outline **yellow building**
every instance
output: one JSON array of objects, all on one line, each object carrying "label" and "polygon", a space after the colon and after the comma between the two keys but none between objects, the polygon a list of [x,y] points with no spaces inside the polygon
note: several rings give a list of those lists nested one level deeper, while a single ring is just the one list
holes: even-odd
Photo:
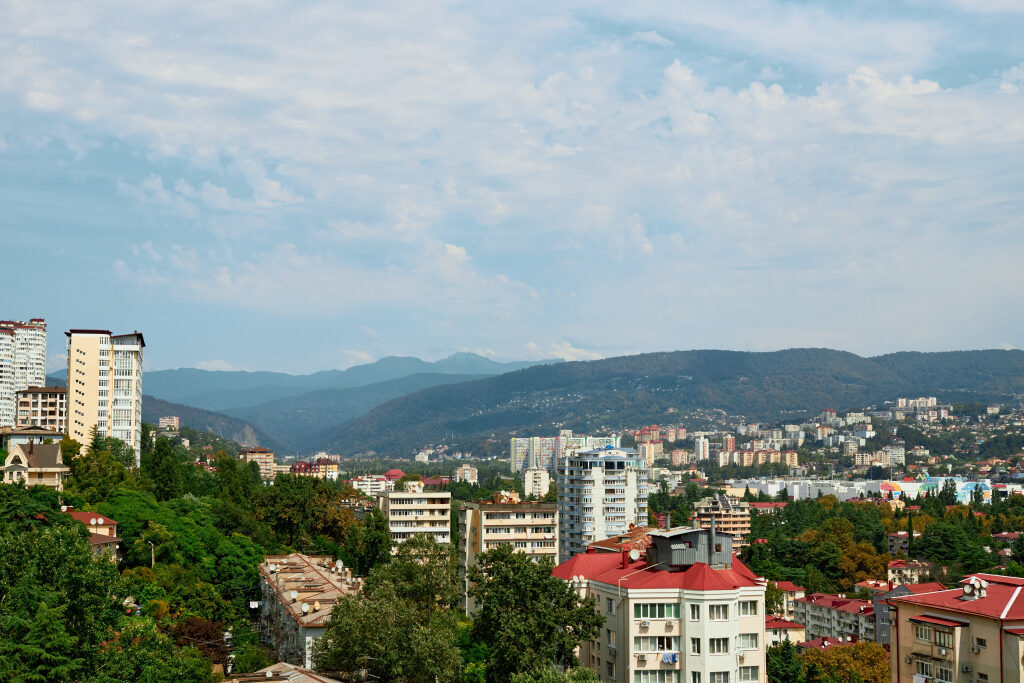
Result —
[{"label": "yellow building", "polygon": [[706,498],[695,504],[695,518],[696,526],[703,528],[710,528],[713,519],[719,533],[729,534],[733,539],[733,547],[739,549],[748,545],[747,539],[750,533],[750,510],[749,503],[725,496],[716,496],[711,498]]},{"label": "yellow building", "polygon": [[62,492],[71,468],[63,463],[59,444],[37,444],[31,442],[27,444],[18,444],[13,447],[4,462],[3,483],[13,483],[24,482],[26,486],[44,485]]},{"label": "yellow building", "polygon": [[68,381],[67,392],[67,430],[71,438],[82,444],[88,444],[94,426],[99,436],[118,438],[133,448],[138,467],[141,450],[142,402],[142,370],[144,339],[140,332],[113,336],[109,330],[73,329],[67,332]]},{"label": "yellow building", "polygon": [[240,451],[239,458],[247,463],[254,462],[258,465],[261,478],[272,480],[275,476],[274,453],[268,449],[257,446]]}]

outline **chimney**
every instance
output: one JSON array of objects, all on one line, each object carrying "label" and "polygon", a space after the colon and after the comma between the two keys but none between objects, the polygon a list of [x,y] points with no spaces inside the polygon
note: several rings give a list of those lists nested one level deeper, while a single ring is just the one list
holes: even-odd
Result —
[{"label": "chimney", "polygon": [[629,566],[629,561],[630,547],[623,544],[621,554],[621,568],[625,569]]},{"label": "chimney", "polygon": [[708,555],[708,565],[714,565],[714,555],[716,539],[716,525],[715,518],[712,514],[710,521],[710,533]]},{"label": "chimney", "polygon": [[30,438],[29,443],[29,455],[33,455],[34,453],[34,438]]}]

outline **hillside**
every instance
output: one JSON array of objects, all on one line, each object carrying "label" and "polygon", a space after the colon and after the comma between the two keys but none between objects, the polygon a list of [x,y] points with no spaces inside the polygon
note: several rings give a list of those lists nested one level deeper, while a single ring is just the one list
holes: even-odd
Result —
[{"label": "hillside", "polygon": [[340,425],[359,417],[384,402],[430,387],[479,379],[488,375],[474,375],[431,373],[420,373],[360,387],[337,389],[323,389],[252,406],[228,409],[224,413],[257,425],[272,438],[286,447],[289,452],[307,453],[315,451],[319,445],[317,434],[327,425]]},{"label": "hillside", "polygon": [[239,418],[193,407],[169,402],[150,396],[143,396],[143,421],[156,425],[161,416],[177,415],[182,425],[200,431],[207,431],[232,440],[244,446],[262,446],[281,452],[282,445],[259,429]]},{"label": "hillside", "polygon": [[515,372],[465,383],[434,387],[384,403],[351,423],[326,430],[318,437],[321,446],[347,454],[370,449],[391,454],[404,454],[420,444],[439,441],[451,433],[457,437],[504,436],[515,429],[550,434],[560,425],[580,431],[594,431],[663,420],[675,409],[716,408],[757,420],[813,413],[825,407],[856,408],[905,395],[936,395],[948,400],[988,400],[1024,391],[1024,352],[991,350],[936,353],[901,353],[871,358],[829,349],[794,349],[767,353],[719,351],[681,351],[531,367]]},{"label": "hillside", "polygon": [[294,375],[273,372],[211,371],[189,368],[144,372],[143,384],[146,393],[167,400],[211,410],[240,409],[324,389],[344,389],[369,385],[418,374],[475,375],[496,375],[538,364],[558,361],[526,361],[501,363],[470,353],[457,353],[433,363],[412,357],[386,357],[372,363],[352,367],[345,370],[329,370],[306,375]]}]

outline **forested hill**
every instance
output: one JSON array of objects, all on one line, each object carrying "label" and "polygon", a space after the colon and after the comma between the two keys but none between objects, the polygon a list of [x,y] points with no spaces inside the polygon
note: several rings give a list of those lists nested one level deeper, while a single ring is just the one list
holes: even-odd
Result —
[{"label": "forested hill", "polygon": [[670,419],[673,409],[716,408],[762,421],[816,412],[823,408],[852,409],[902,396],[935,395],[948,400],[996,400],[1010,393],[1024,393],[1024,352],[999,350],[928,353],[899,353],[870,358],[828,349],[793,349],[766,353],[700,350],[644,354],[586,362],[572,362],[532,367],[491,378],[431,388],[384,403],[356,420],[318,435],[322,447],[346,453],[370,449],[397,454],[424,443],[441,441],[447,433],[460,437],[491,435],[502,437],[513,429],[553,434],[558,424],[584,433]]}]

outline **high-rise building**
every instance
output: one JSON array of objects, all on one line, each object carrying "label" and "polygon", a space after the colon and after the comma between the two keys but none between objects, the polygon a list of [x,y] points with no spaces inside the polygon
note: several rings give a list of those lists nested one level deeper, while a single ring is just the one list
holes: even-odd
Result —
[{"label": "high-rise building", "polygon": [[546,469],[540,468],[531,468],[524,471],[524,491],[525,495],[537,498],[542,498],[548,494],[551,481],[550,474]]},{"label": "high-rise building", "polygon": [[403,542],[413,535],[419,533],[431,535],[438,543],[446,544],[451,542],[450,515],[451,493],[446,491],[424,491],[423,481],[407,481],[405,491],[387,491],[379,495],[378,502],[380,511],[388,518],[393,545]]},{"label": "high-rise building", "polygon": [[732,547],[739,549],[748,545],[747,538],[750,534],[750,508],[749,503],[724,496],[717,495],[695,503],[694,508],[696,526],[703,528],[710,528],[713,523],[717,526],[718,533],[729,534],[733,540]]},{"label": "high-rise building", "polygon": [[243,450],[239,452],[238,459],[242,460],[247,463],[255,462],[259,469],[261,479],[267,480],[271,480],[275,478],[275,470],[274,453],[266,448],[257,446]]},{"label": "high-rise building", "polygon": [[32,386],[17,392],[17,408],[16,427],[42,427],[58,434],[64,434],[67,430],[67,391],[65,387],[42,387]]},{"label": "high-rise building", "polygon": [[81,444],[88,444],[93,426],[100,437],[113,437],[123,441],[134,449],[136,467],[139,463],[141,448],[142,407],[142,373],[144,341],[143,335],[136,331],[128,334],[114,335],[108,330],[84,329],[73,329],[67,332],[68,387],[68,434]]},{"label": "high-rise building", "polygon": [[699,436],[694,439],[695,447],[695,460],[698,461],[708,460],[710,457],[710,442],[705,436]]},{"label": "high-rise building", "polygon": [[679,529],[649,532],[650,546],[642,550],[635,547],[617,552],[584,552],[555,567],[553,575],[571,584],[582,596],[592,597],[605,620],[596,640],[580,643],[579,662],[597,674],[599,680],[626,683],[726,683],[749,681],[763,683],[766,679],[765,662],[765,580],[752,572],[733,555],[730,537],[716,535],[715,529]]},{"label": "high-rise building", "polygon": [[633,448],[617,449],[609,447],[578,452],[559,462],[557,492],[558,496],[560,560],[564,561],[583,550],[589,543],[627,532],[630,525],[646,526],[648,521],[647,507],[648,491],[646,461]]},{"label": "high-rise building", "polygon": [[27,322],[19,321],[0,321],[0,427],[12,427],[16,425],[16,395],[18,391],[24,390],[31,386],[44,386],[46,377],[46,324],[42,318],[34,318]]},{"label": "high-rise building", "polygon": [[514,438],[510,439],[510,465],[512,472],[518,472],[530,468],[542,468],[552,472],[556,471],[558,462],[572,452],[611,446],[618,449],[621,438],[616,436],[604,437],[597,437],[573,434],[572,430],[561,430],[556,437],[536,437]]}]

